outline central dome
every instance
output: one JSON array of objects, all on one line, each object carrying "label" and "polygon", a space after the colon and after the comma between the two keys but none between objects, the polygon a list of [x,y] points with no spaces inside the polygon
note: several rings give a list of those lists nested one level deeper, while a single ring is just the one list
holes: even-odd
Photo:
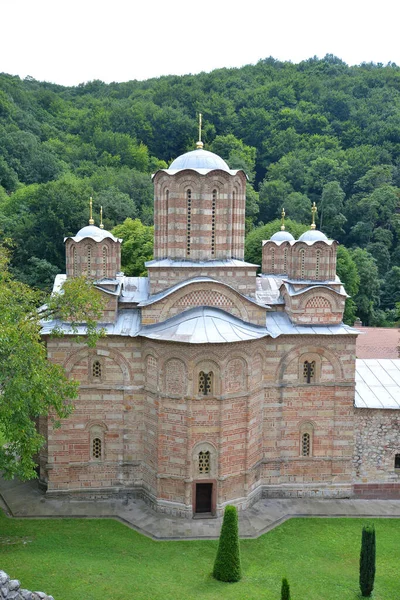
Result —
[{"label": "central dome", "polygon": [[229,166],[227,164],[221,157],[209,151],[202,149],[195,149],[197,150],[190,151],[180,156],[173,161],[168,170],[169,171],[178,171],[186,169],[192,169],[196,170],[200,169],[215,170],[221,170],[230,172]]}]

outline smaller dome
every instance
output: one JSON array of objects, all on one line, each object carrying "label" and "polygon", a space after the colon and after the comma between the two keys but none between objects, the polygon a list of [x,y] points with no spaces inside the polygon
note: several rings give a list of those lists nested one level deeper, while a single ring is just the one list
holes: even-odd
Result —
[{"label": "smaller dome", "polygon": [[110,238],[114,241],[122,241],[114,237],[109,231],[105,230],[93,225],[87,225],[78,231],[78,233],[72,239],[77,242],[85,238],[91,238],[96,242],[100,242],[106,238]]},{"label": "smaller dome", "polygon": [[327,242],[329,240],[328,239],[324,233],[320,231],[315,229],[316,230],[309,230],[304,233],[300,236],[298,241],[307,242],[312,243],[318,241],[323,241]]},{"label": "smaller dome", "polygon": [[287,231],[279,231],[277,232],[271,236],[270,240],[276,242],[290,241],[294,241],[294,237]]},{"label": "smaller dome", "polygon": [[171,164],[168,170],[177,171],[187,169],[191,169],[195,170],[200,169],[230,171],[229,167],[225,161],[215,153],[202,149],[197,149],[186,153],[176,158]]}]

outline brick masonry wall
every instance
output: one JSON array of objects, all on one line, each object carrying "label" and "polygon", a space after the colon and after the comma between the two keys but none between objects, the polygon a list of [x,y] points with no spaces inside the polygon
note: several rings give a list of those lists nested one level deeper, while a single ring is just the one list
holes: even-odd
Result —
[{"label": "brick masonry wall", "polygon": [[218,282],[193,282],[179,289],[162,299],[154,303],[142,308],[142,325],[160,322],[179,314],[194,307],[201,306],[212,306],[223,310],[247,322],[265,326],[266,314],[266,309],[250,301],[242,295]]},{"label": "brick masonry wall", "polygon": [[209,277],[218,281],[229,285],[242,294],[254,297],[256,286],[256,267],[242,266],[244,267],[234,267],[230,266],[224,267],[215,267],[211,264],[200,268],[194,267],[148,267],[150,291],[152,295],[156,294],[177,284],[196,277]]}]

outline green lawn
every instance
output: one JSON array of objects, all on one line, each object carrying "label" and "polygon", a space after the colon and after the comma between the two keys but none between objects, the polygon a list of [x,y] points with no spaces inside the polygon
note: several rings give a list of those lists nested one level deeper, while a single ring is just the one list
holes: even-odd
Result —
[{"label": "green lawn", "polygon": [[[79,519],[43,520],[9,519],[0,513],[0,566],[14,578],[20,579],[25,588],[49,592],[58,600],[189,600],[193,599],[216,600],[280,600],[281,577],[287,576],[291,585],[292,600],[354,600],[358,598],[358,566],[361,531],[365,519],[292,519],[259,539],[241,541],[242,563],[244,577],[240,583],[226,584],[215,581],[210,575],[217,546],[217,541],[187,542],[154,542],[113,520],[83,520]],[[400,596],[400,519],[375,519],[377,541],[377,571],[374,600],[398,600]]]}]

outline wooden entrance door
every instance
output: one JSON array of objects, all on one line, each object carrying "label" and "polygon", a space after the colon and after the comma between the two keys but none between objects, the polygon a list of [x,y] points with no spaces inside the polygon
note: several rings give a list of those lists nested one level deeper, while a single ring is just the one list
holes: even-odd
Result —
[{"label": "wooden entrance door", "polygon": [[212,491],[213,483],[196,483],[196,513],[212,513]]}]

